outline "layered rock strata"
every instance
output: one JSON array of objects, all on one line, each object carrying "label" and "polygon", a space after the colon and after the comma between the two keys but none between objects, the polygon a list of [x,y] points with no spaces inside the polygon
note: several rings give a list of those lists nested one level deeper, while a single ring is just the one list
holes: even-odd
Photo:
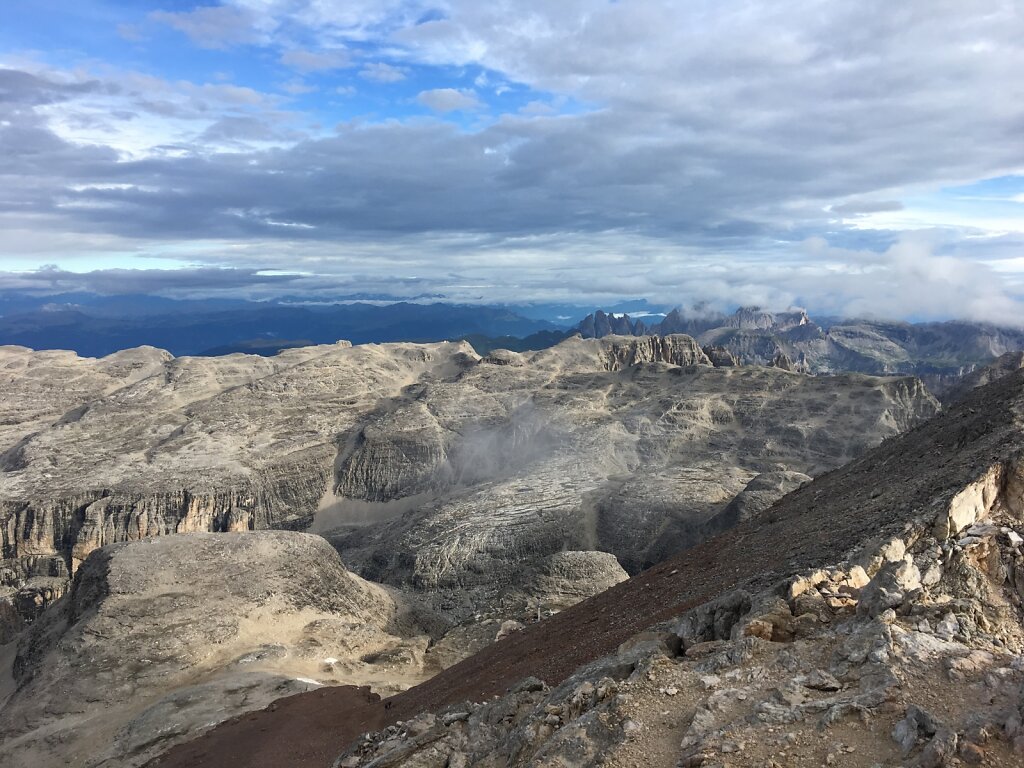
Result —
[{"label": "layered rock strata", "polygon": [[631,572],[705,537],[707,524],[760,474],[793,471],[811,475],[829,469],[936,411],[937,404],[915,379],[813,378],[777,369],[715,367],[691,337],[574,338],[546,351],[519,354],[495,352],[481,360],[467,344],[336,345],[287,350],[274,357],[173,358],[156,350],[134,350],[98,360],[5,347],[2,359],[12,386],[2,392],[9,444],[0,448],[0,588],[26,621],[59,592],[56,584],[30,580],[68,578],[97,546],[173,533],[288,528],[328,530],[350,564],[369,577],[424,591],[454,588],[436,602],[457,622],[491,610],[512,592],[524,611],[536,609],[529,573],[560,551],[609,551]]},{"label": "layered rock strata", "polygon": [[16,690],[0,710],[0,763],[11,768],[47,765],[135,767],[185,736],[193,737],[217,722],[280,697],[330,683],[375,684],[392,691],[422,680],[427,638],[392,634],[403,621],[394,596],[346,571],[336,552],[320,537],[301,533],[264,531],[241,534],[188,534],[111,545],[93,552],[77,570],[70,593],[45,611],[19,640],[13,666]]},{"label": "layered rock strata", "polygon": [[[900,765],[930,767],[961,765],[1018,766],[1024,757],[1024,454],[1024,375],[1017,374],[971,395],[958,409],[868,454],[865,458],[810,484],[722,536],[719,554],[725,558],[743,548],[778,548],[777,560],[766,556],[761,570],[620,644],[616,651],[546,684],[540,671],[558,664],[535,654],[534,676],[523,677],[501,696],[456,700],[356,740],[333,764],[338,768],[393,764],[481,766],[741,766]],[[559,617],[558,624],[574,621],[605,634],[618,620],[604,617],[620,589],[638,593],[633,604],[652,618],[664,613],[643,592],[661,593],[674,582],[681,585],[680,604],[697,572],[681,557]],[[776,528],[786,524],[816,536],[791,560]],[[449,684],[469,691],[471,660],[445,674]],[[421,703],[429,690],[444,691],[442,679],[410,692]],[[711,541],[694,551],[702,563],[711,555]],[[852,534],[845,541],[835,536],[837,525]],[[830,557],[818,542],[834,547]]]}]

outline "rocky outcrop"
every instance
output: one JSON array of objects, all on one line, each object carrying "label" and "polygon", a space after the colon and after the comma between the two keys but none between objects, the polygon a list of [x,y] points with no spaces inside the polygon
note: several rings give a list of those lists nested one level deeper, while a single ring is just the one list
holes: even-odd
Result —
[{"label": "rocky outcrop", "polygon": [[1012,373],[1024,367],[1024,351],[1006,352],[988,365],[983,366],[965,375],[952,385],[942,389],[942,400],[946,403],[953,403],[965,397],[975,388],[986,385],[996,380]]},{"label": "rocky outcrop", "polygon": [[600,593],[627,579],[628,575],[613,555],[603,552],[564,551],[553,554],[537,565],[533,576],[528,579],[523,587],[540,606],[544,606],[549,610],[567,607]]},{"label": "rocky outcrop", "polygon": [[6,385],[0,388],[0,405],[5,415],[0,448],[0,602],[25,604],[15,593],[33,576],[67,577],[96,547],[172,533],[306,527],[332,484],[338,437],[384,398],[395,396],[411,381],[440,369],[452,376],[465,361],[476,362],[466,344],[353,346],[345,343],[285,351],[271,358],[248,355],[176,359],[156,349],[129,350],[97,360],[62,352],[35,352],[21,348],[0,348],[0,367]]},{"label": "rocky outcrop", "polygon": [[467,702],[428,712],[357,740],[334,761],[335,768],[398,764],[485,765],[596,765],[701,766],[724,758],[737,765],[799,766],[853,764],[953,765],[956,759],[968,764],[1016,765],[1024,751],[1024,730],[1020,706],[1024,692],[1024,630],[1020,598],[998,564],[1021,560],[1019,532],[992,519],[985,530],[969,533],[952,550],[945,575],[926,588],[910,573],[933,562],[929,551],[942,543],[929,537],[915,541],[904,560],[890,561],[891,541],[877,555],[884,563],[869,582],[862,568],[843,564],[792,577],[783,589],[752,594],[740,591],[693,609],[660,631],[645,632],[620,647],[618,653],[582,667],[555,687],[528,677],[503,696],[479,703]]},{"label": "rocky outcrop", "polygon": [[625,368],[644,363],[664,363],[675,366],[704,365],[711,365],[711,362],[694,339],[686,335],[646,336],[633,340],[624,341],[616,337],[607,337],[601,345],[605,351],[605,369],[611,371],[621,370]]},{"label": "rocky outcrop", "polygon": [[[616,651],[546,684],[542,677],[527,677],[501,695],[448,704],[355,740],[334,762],[337,768],[401,764],[489,766],[497,759],[504,766],[552,765],[739,766],[900,765],[1019,765],[1024,753],[1024,465],[1020,450],[1023,378],[1017,374],[1012,386],[991,389],[956,411],[872,452],[864,459],[807,486],[722,538],[721,557],[778,546],[799,527],[818,536],[801,541],[804,554],[831,536],[831,561],[803,569],[784,554],[756,576],[621,643]],[[558,618],[594,632],[611,605],[658,613],[657,600],[643,597],[675,582],[689,595],[700,592],[688,586],[716,556],[708,544],[692,565],[679,557]],[[532,648],[537,670],[545,666],[527,631],[513,641],[517,650]],[[892,473],[865,484],[865,470],[887,468]],[[826,530],[840,524],[853,535],[844,541]],[[471,686],[450,669],[446,681]],[[614,593],[635,584],[634,599]],[[735,559],[714,575],[744,566]]]},{"label": "rocky outcrop", "polygon": [[[420,646],[388,633],[398,608],[392,595],[348,572],[333,549],[317,535],[268,531],[243,534],[191,534],[110,545],[93,552],[77,571],[70,594],[47,610],[20,640],[13,670],[18,689],[0,712],[0,762],[10,767],[64,764],[79,766],[135,766],[186,735],[193,737],[220,720],[321,684],[318,680],[365,682],[379,675],[378,668],[362,658]],[[415,669],[405,679],[416,680]]]},{"label": "rocky outcrop", "polygon": [[726,326],[743,330],[769,330],[777,332],[785,332],[801,326],[809,325],[811,321],[806,312],[802,310],[797,310],[782,312],[771,312],[765,311],[758,307],[742,307],[726,320]]},{"label": "rocky outcrop", "polygon": [[609,335],[630,336],[642,336],[648,331],[641,320],[633,320],[626,314],[607,314],[600,309],[583,319],[574,329],[584,338],[602,338]]},{"label": "rocky outcrop", "polygon": [[701,348],[715,367],[732,367],[739,364],[729,350],[724,347],[708,345]]},{"label": "rocky outcrop", "polygon": [[725,508],[708,522],[707,529],[709,533],[717,534],[726,530],[767,510],[775,502],[790,492],[811,481],[811,477],[799,472],[785,471],[759,473],[727,504]]}]

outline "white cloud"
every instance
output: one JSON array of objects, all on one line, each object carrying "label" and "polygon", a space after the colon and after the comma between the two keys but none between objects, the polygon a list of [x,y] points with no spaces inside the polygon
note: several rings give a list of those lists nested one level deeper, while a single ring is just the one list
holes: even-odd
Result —
[{"label": "white cloud", "polygon": [[281,57],[282,64],[303,73],[334,70],[350,66],[351,62],[348,52],[343,49],[338,49],[319,51],[311,51],[299,49],[292,49],[284,52]]},{"label": "white cloud", "polygon": [[281,89],[292,95],[301,95],[316,92],[318,88],[300,79],[296,78],[282,84]]},{"label": "white cloud", "polygon": [[139,28],[135,25],[122,23],[117,25],[116,30],[118,36],[127,41],[132,42],[140,42],[145,39]]},{"label": "white cloud", "polygon": [[372,62],[365,65],[359,72],[360,77],[371,81],[383,83],[392,83],[404,80],[406,76],[405,72],[402,68],[391,65],[384,62]]},{"label": "white cloud", "polygon": [[187,12],[152,11],[149,15],[150,20],[167,25],[187,35],[195,43],[202,48],[223,49],[235,45],[258,42],[265,39],[264,33],[257,28],[258,16],[244,9],[227,6],[203,6]]},{"label": "white cloud", "polygon": [[441,88],[422,91],[417,95],[417,101],[435,112],[446,113],[456,111],[472,111],[480,109],[483,105],[472,91],[449,88]]},{"label": "white cloud", "polygon": [[[264,45],[252,54],[305,72],[326,71],[325,51],[358,50],[361,77],[382,83],[436,66],[417,101],[443,116],[485,108],[480,95],[511,83],[522,98],[491,99],[487,109],[508,108],[469,127],[407,116],[406,100],[389,113],[384,90],[363,84],[361,95],[376,99],[373,118],[341,125],[336,136],[321,136],[313,122],[336,123],[337,114],[299,115],[284,109],[292,100],[224,83],[170,82],[134,73],[47,70],[5,60],[29,71],[0,82],[16,107],[0,102],[0,152],[6,172],[0,208],[5,224],[39,222],[36,248],[59,250],[73,233],[166,243],[224,242],[250,262],[271,268],[300,252],[329,271],[385,281],[397,263],[469,300],[468,285],[500,285],[534,298],[575,293],[594,299],[625,291],[674,303],[703,295],[784,306],[804,296],[841,311],[985,313],[1002,316],[1017,290],[1024,237],[1009,200],[1001,208],[936,197],[936,190],[1024,170],[1024,145],[1017,138],[1024,116],[1024,19],[1008,1],[867,0],[854,6],[814,0],[799,8],[750,0],[633,0],[627,3],[524,0],[510,5],[447,0],[442,18],[425,3],[394,0],[231,0],[226,5],[155,17],[207,46]],[[30,247],[23,238],[0,241],[0,259]],[[947,225],[939,242],[923,246],[902,230],[936,238],[936,224]],[[330,83],[325,94],[351,94],[351,84]],[[1001,289],[985,262],[1000,261]],[[816,237],[846,248],[815,250]],[[203,249],[211,264],[228,257],[214,249]],[[958,302],[953,283],[969,286]]]}]

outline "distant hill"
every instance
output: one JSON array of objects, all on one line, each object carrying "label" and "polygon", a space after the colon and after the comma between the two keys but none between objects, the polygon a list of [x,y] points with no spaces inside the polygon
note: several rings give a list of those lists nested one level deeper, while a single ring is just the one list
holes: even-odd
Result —
[{"label": "distant hill", "polygon": [[552,322],[524,317],[509,309],[434,303],[362,303],[311,305],[233,301],[177,301],[158,297],[112,296],[107,304],[90,294],[69,294],[37,300],[0,295],[0,344],[17,345],[38,349],[67,349],[84,356],[98,357],[146,344],[168,350],[176,356],[221,354],[240,351],[266,355],[299,344],[323,344],[347,339],[355,344],[403,341],[424,342],[459,339],[466,336],[523,338],[538,332],[559,330]]}]

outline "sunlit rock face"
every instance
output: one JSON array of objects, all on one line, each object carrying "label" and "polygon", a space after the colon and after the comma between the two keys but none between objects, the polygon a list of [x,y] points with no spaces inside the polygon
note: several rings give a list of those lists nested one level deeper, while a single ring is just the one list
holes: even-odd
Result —
[{"label": "sunlit rock face", "polygon": [[[10,599],[32,578],[68,578],[98,546],[175,533],[309,527],[326,533],[360,572],[385,582],[424,590],[467,589],[476,596],[455,601],[457,615],[491,604],[509,590],[529,594],[526,572],[562,550],[610,552],[632,572],[708,535],[707,524],[760,474],[791,471],[811,475],[830,468],[936,411],[936,403],[915,379],[876,379],[860,376],[814,378],[776,368],[716,367],[691,336],[568,339],[552,349],[521,354],[493,353],[482,359],[465,343],[319,346],[285,351],[274,357],[173,358],[157,349],[131,350],[98,360],[5,347],[0,358],[8,385],[0,395],[7,418],[0,454],[0,530],[4,539],[0,579]],[[36,589],[32,601],[58,594]]]},{"label": "sunlit rock face", "polygon": [[[83,766],[137,766],[181,738],[194,737],[220,720],[317,686],[315,678],[329,676],[334,682],[377,683],[382,671],[364,657],[389,653],[421,658],[426,638],[406,640],[389,633],[399,607],[391,594],[347,571],[334,549],[319,536],[285,531],[261,531],[242,534],[195,534],[157,537],[97,549],[78,569],[68,595],[40,616],[19,641],[12,669],[17,690],[0,711],[0,763],[6,766],[74,765]],[[388,685],[417,682],[422,669],[413,662],[392,673]]]}]

